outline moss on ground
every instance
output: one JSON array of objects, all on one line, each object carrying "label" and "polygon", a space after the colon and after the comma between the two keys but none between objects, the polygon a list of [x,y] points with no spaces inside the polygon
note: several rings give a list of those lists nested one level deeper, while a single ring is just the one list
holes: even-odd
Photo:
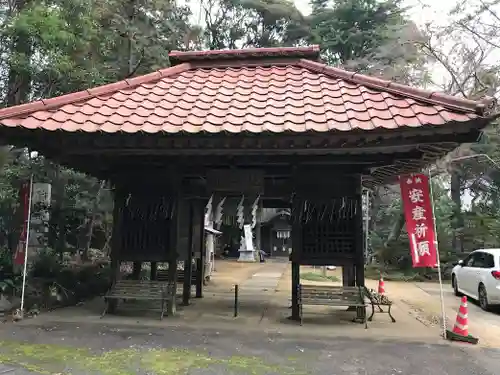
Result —
[{"label": "moss on ground", "polygon": [[236,356],[225,358],[219,358],[211,357],[207,352],[175,349],[125,349],[108,351],[102,354],[93,353],[89,350],[55,345],[50,345],[23,343],[11,341],[0,341],[0,363],[22,366],[26,369],[48,375],[61,374],[70,374],[74,371],[107,375],[136,375],[139,368],[146,372],[160,375],[181,375],[186,374],[191,370],[208,368],[216,366],[226,368],[229,373],[255,375],[277,374],[284,375],[307,375],[308,372],[296,366],[296,361],[288,360],[286,365],[266,363],[263,359],[254,357]]}]

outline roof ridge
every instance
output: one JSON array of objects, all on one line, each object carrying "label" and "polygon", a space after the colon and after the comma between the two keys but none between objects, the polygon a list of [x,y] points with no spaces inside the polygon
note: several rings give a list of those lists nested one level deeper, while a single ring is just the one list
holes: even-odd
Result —
[{"label": "roof ridge", "polygon": [[301,67],[323,74],[366,86],[372,88],[379,89],[390,93],[395,94],[436,105],[440,105],[446,108],[458,110],[465,112],[473,112],[482,116],[490,114],[496,103],[496,99],[491,97],[486,97],[477,101],[458,97],[440,92],[421,89],[398,83],[338,68],[329,66],[325,64],[305,59],[300,59],[298,63]]},{"label": "roof ridge", "polygon": [[191,63],[183,63],[173,67],[163,68],[151,73],[126,79],[112,83],[80,91],[46,99],[41,99],[37,101],[0,109],[0,120],[6,119],[11,117],[29,114],[41,110],[47,110],[90,99],[94,97],[107,95],[128,88],[133,88],[143,84],[159,80],[163,78],[189,70],[191,67]]},{"label": "roof ridge", "polygon": [[265,59],[281,57],[288,57],[318,59],[320,52],[320,46],[316,44],[312,45],[295,47],[273,47],[255,48],[233,49],[210,50],[198,51],[182,51],[174,50],[169,53],[169,59],[173,65],[184,62],[201,61],[208,61],[246,59],[265,58]]}]

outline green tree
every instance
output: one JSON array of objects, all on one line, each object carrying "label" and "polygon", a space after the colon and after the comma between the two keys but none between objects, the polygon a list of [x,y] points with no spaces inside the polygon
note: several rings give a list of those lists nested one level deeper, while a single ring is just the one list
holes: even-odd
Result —
[{"label": "green tree", "polygon": [[202,2],[204,22],[203,41],[206,48],[213,49],[260,47],[292,46],[302,43],[309,34],[307,19],[302,15],[291,1],[287,0],[206,0]]}]

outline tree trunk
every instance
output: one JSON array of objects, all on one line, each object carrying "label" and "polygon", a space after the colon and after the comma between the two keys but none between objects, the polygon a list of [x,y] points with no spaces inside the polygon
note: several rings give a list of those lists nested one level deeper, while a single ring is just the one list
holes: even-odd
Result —
[{"label": "tree trunk", "polygon": [[135,21],[136,5],[136,0],[129,0],[128,5],[127,13],[128,17],[128,21],[127,44],[126,42],[127,48],[127,71],[125,75],[128,78],[132,76],[135,69],[135,64],[134,41],[134,37],[132,24],[133,26]]},{"label": "tree trunk", "polygon": [[[29,97],[31,92],[31,76],[29,70],[11,64],[9,70],[7,92],[5,99],[6,106],[15,106],[29,101]],[[30,61],[31,57],[33,53],[32,48],[32,44],[28,32],[21,32],[12,38],[11,56],[15,55],[22,56],[26,61]],[[15,12],[18,13],[30,5],[31,0],[15,0]]]},{"label": "tree trunk", "polygon": [[453,230],[452,241],[452,251],[457,254],[460,254],[464,252],[463,245],[463,239],[464,219],[462,214],[461,195],[461,177],[459,171],[455,170],[451,172],[451,198],[454,205],[453,208],[453,215],[452,226]]},{"label": "tree trunk", "polygon": [[390,242],[394,240],[398,240],[399,238],[405,223],[405,217],[403,212],[401,212],[398,217],[396,222],[393,225],[386,242],[385,241],[384,245],[386,248]]},{"label": "tree trunk", "polygon": [[65,188],[65,183],[62,179],[61,174],[61,167],[58,165],[54,165],[54,172],[53,187],[54,195],[53,204],[51,208],[51,215],[49,219],[52,225],[49,226],[49,243],[59,255],[62,261],[63,254],[66,250],[66,219],[64,210]]},{"label": "tree trunk", "polygon": [[[8,106],[15,106],[29,101],[31,90],[31,77],[29,70],[23,69],[18,66],[11,64],[9,68],[6,95],[3,102]],[[22,32],[13,36],[12,40],[10,56],[22,56],[26,61],[30,61],[32,54],[32,44],[28,33]],[[10,249],[13,255],[19,242],[20,229],[22,224],[22,211],[18,210],[14,215],[14,219],[12,223],[13,227],[9,235],[8,241]],[[19,13],[29,5],[32,0],[15,0],[13,8],[15,13]]]}]

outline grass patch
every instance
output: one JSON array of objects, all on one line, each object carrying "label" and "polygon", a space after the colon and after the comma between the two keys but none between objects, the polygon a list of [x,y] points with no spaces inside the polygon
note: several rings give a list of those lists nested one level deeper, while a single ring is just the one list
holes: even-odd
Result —
[{"label": "grass patch", "polygon": [[307,272],[302,274],[301,273],[300,278],[303,280],[313,281],[324,282],[336,282],[340,281],[339,278],[333,275],[330,276],[328,275],[325,276],[321,274],[313,272]]},{"label": "grass patch", "polygon": [[[418,282],[425,281],[430,281],[430,280],[412,269],[406,270],[386,269],[382,271],[383,280],[390,281]],[[378,266],[369,266],[365,267],[365,279],[379,280],[381,275],[381,270]]]},{"label": "grass patch", "polygon": [[223,368],[230,374],[266,375],[270,374],[291,375],[306,375],[310,373],[301,366],[297,366],[297,361],[290,360],[285,364],[273,364],[256,357],[234,356],[223,358],[216,358],[205,352],[200,351],[173,349],[129,349],[108,351],[102,354],[93,353],[89,350],[55,345],[32,344],[8,341],[0,341],[0,363],[21,366],[29,370],[48,375],[59,374],[69,375],[75,370],[106,375],[136,375],[139,369],[151,374],[172,375],[183,375],[193,370],[208,368]]}]

